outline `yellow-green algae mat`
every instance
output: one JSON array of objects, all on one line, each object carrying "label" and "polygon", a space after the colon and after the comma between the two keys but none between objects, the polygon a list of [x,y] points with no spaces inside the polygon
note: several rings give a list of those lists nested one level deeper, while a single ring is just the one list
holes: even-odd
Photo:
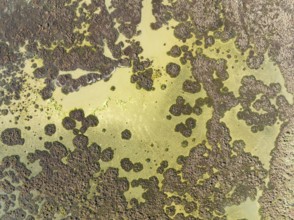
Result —
[{"label": "yellow-green algae mat", "polygon": [[[62,119],[68,116],[73,109],[83,109],[86,116],[95,115],[99,121],[98,126],[90,127],[85,133],[91,143],[95,142],[103,149],[111,148],[114,152],[113,160],[105,162],[100,162],[101,170],[92,176],[97,177],[110,167],[118,168],[120,177],[126,177],[129,183],[140,178],[145,179],[155,175],[159,181],[159,189],[163,186],[164,175],[157,172],[162,161],[168,161],[168,168],[180,170],[182,166],[178,162],[179,155],[188,156],[192,148],[205,141],[207,147],[211,149],[207,141],[207,121],[211,119],[214,111],[213,107],[203,106],[202,114],[191,116],[196,119],[196,126],[189,137],[175,131],[176,125],[185,121],[190,115],[182,115],[177,117],[171,116],[170,109],[179,95],[193,106],[196,99],[200,98],[204,99],[207,95],[204,89],[196,93],[184,92],[182,86],[186,79],[192,80],[191,69],[191,63],[181,64],[178,58],[171,57],[167,53],[173,45],[186,45],[196,53],[214,59],[225,59],[229,76],[222,84],[237,97],[241,96],[239,91],[243,77],[252,75],[266,85],[273,83],[279,83],[281,87],[279,94],[285,96],[288,103],[293,104],[293,96],[287,92],[284,86],[284,80],[277,65],[267,56],[259,69],[249,69],[246,63],[247,52],[243,54],[235,48],[234,39],[224,42],[216,38],[214,45],[208,48],[196,44],[193,38],[184,43],[174,36],[172,28],[162,28],[155,31],[150,28],[150,24],[153,20],[151,5],[148,1],[144,1],[142,13],[142,20],[138,27],[143,33],[133,38],[141,43],[143,49],[142,56],[153,60],[152,67],[156,71],[152,76],[154,90],[146,91],[130,82],[133,73],[131,67],[116,67],[108,81],[100,81],[69,94],[63,94],[60,89],[55,90],[52,98],[44,101],[37,92],[43,87],[43,81],[34,78],[32,64],[36,62],[38,67],[43,67],[43,60],[37,57],[33,60],[27,60],[23,69],[26,80],[24,87],[30,91],[30,99],[20,104],[28,111],[20,112],[18,122],[14,125],[14,115],[1,116],[1,131],[12,127],[19,128],[25,141],[23,145],[9,146],[1,143],[1,159],[13,155],[19,155],[21,161],[32,171],[30,177],[37,176],[42,169],[38,162],[30,163],[26,157],[37,150],[44,151],[44,141],[50,142],[59,141],[70,151],[74,151],[73,141],[75,134],[62,127]],[[243,140],[246,144],[244,150],[259,159],[262,165],[267,171],[270,169],[271,153],[279,133],[281,124],[280,120],[270,126],[265,126],[261,131],[255,132],[242,120],[237,117],[242,106],[238,104],[225,113],[220,121],[225,123],[230,132],[231,139],[230,144],[237,140]],[[214,216],[222,216],[228,219],[260,219],[259,210],[260,206],[258,201],[264,190],[258,188],[255,198],[248,198],[237,205],[229,205],[225,207],[225,214],[210,213]],[[130,209],[133,205],[130,201],[134,198],[141,204],[146,200],[141,196],[147,189],[143,187],[135,187],[131,186],[123,193]],[[122,169],[121,160],[127,158],[135,163],[143,165],[143,169],[139,172],[129,171]],[[195,209],[191,212],[181,204],[172,203],[176,210],[170,218],[178,213],[182,213],[186,216],[199,216],[199,210]],[[182,67],[180,73],[177,77],[171,77],[166,71],[166,65],[170,62],[176,63]],[[187,193],[183,195],[173,190],[164,192],[168,197],[177,196],[189,202],[193,201],[193,197]],[[47,124],[56,124],[56,133],[51,136],[44,135],[44,129]],[[89,71],[77,69],[73,71],[63,71],[59,74],[70,73],[75,79]],[[99,194],[95,187],[99,184],[94,179],[90,181],[91,187],[88,197]],[[54,219],[64,219],[68,214],[61,206],[54,216]],[[131,132],[131,138],[122,138],[122,132],[126,129]],[[206,173],[199,179],[199,183],[208,179],[212,173]],[[0,194],[5,196],[5,185],[2,180],[0,187]],[[4,216],[5,205],[1,205],[0,213]],[[17,110],[17,103],[10,107],[11,111]],[[61,158],[64,164],[68,164],[67,157]],[[46,109],[46,111],[36,111],[36,103],[39,109]],[[188,181],[179,173],[182,182]],[[42,193],[36,189],[34,197]],[[15,206],[11,210],[19,206],[16,198]],[[37,213],[35,219],[43,219]],[[18,198],[17,189],[13,194]],[[31,116],[33,120],[27,120],[27,116]],[[125,41],[124,37],[120,35],[120,40]],[[211,164],[202,164],[203,168]],[[119,212],[116,219],[120,219]],[[276,103],[271,99],[273,106]],[[266,176],[265,183],[269,182]],[[234,189],[227,196],[233,193]]]}]

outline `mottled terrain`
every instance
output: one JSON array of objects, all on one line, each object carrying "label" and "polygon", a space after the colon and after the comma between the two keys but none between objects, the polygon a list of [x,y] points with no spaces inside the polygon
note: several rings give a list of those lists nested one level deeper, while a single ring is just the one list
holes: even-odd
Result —
[{"label": "mottled terrain", "polygon": [[288,0],[256,1],[211,0],[42,0],[0,0],[0,219],[6,220],[61,219],[132,219],[136,220],[155,219],[195,220],[248,219],[283,220],[294,219],[294,126],[293,122],[294,110],[294,3]]}]

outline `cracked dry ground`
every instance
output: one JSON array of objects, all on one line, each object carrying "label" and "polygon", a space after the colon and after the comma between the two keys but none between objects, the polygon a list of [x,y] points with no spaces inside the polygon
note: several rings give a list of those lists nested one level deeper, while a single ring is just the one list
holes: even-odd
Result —
[{"label": "cracked dry ground", "polygon": [[0,196],[0,220],[61,219],[102,219],[160,220],[169,219],[229,220],[244,219],[286,220],[294,219],[294,108],[293,104],[294,84],[294,3],[290,0],[267,0],[244,1],[222,0],[5,0],[0,0]]}]

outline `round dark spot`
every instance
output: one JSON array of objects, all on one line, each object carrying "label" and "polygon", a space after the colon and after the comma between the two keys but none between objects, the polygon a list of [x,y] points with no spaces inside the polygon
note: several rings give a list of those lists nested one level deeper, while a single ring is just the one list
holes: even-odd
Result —
[{"label": "round dark spot", "polygon": [[49,136],[53,136],[51,135],[55,134],[56,130],[56,128],[55,124],[47,124],[44,129],[45,130],[45,134]]},{"label": "round dark spot", "polygon": [[122,130],[121,137],[121,138],[127,140],[131,139],[132,134],[131,134],[130,130],[126,129],[123,131]]},{"label": "round dark spot", "polygon": [[165,160],[161,162],[159,167],[157,168],[156,172],[160,174],[163,174],[166,167],[167,169],[168,165],[168,161]]},{"label": "round dark spot", "polygon": [[190,137],[192,134],[192,130],[190,129],[186,129],[182,131],[181,130],[181,134],[185,137]]},{"label": "round dark spot", "polygon": [[2,109],[1,112],[2,115],[4,116],[8,115],[9,111],[6,109]]},{"label": "round dark spot", "polygon": [[168,63],[166,67],[166,71],[170,76],[170,77],[174,78],[178,76],[180,72],[181,68],[178,64],[171,62],[169,63]]},{"label": "round dark spot", "polygon": [[191,31],[191,27],[185,23],[179,23],[174,29],[174,36],[179,39],[183,41],[184,42],[185,42],[187,38],[188,39],[192,37]]},{"label": "round dark spot", "polygon": [[73,129],[73,134],[76,135],[78,135],[80,132],[80,130],[76,128]]},{"label": "round dark spot", "polygon": [[143,170],[143,164],[142,164],[138,162],[136,163],[134,163],[133,170],[135,172],[139,172]]},{"label": "round dark spot", "polygon": [[134,187],[138,187],[140,185],[140,181],[135,179],[133,181],[132,179],[131,186]]},{"label": "round dark spot", "polygon": [[38,68],[33,71],[34,77],[40,79],[41,78],[45,78],[47,75],[47,69],[46,71],[45,67],[41,67],[39,68]]},{"label": "round dark spot", "polygon": [[151,29],[153,30],[157,30],[161,28],[162,24],[158,22],[152,22],[150,25]]},{"label": "round dark spot", "polygon": [[179,157],[178,155],[177,162],[179,165],[183,165],[184,164],[186,159],[185,158],[183,155],[180,155]]},{"label": "round dark spot", "polygon": [[101,147],[96,143],[92,143],[89,147],[90,152],[96,156],[96,157],[100,157],[101,153]]},{"label": "round dark spot", "polygon": [[172,106],[171,104],[169,111],[172,115],[176,116],[180,116],[181,114],[181,107],[179,105],[175,104],[173,104]]},{"label": "round dark spot", "polygon": [[186,129],[186,127],[184,123],[180,123],[176,125],[175,130],[176,132],[180,132],[182,130]]},{"label": "round dark spot", "polygon": [[233,143],[232,148],[233,146],[233,150],[238,151],[242,151],[245,147],[245,142],[242,140],[235,140]]},{"label": "round dark spot", "polygon": [[214,45],[215,41],[214,37],[212,36],[207,36],[205,39],[205,47],[209,47],[213,45]]},{"label": "round dark spot", "polygon": [[188,145],[189,144],[187,140],[183,140],[185,141],[182,141],[181,146],[183,147],[187,147]]},{"label": "round dark spot", "polygon": [[181,54],[181,50],[179,46],[175,45],[170,49],[171,50],[167,52],[168,55],[174,57],[179,57]]},{"label": "round dark spot", "polygon": [[182,44],[181,49],[183,52],[187,52],[189,50],[189,46],[185,45],[183,45]]},{"label": "round dark spot", "polygon": [[172,116],[171,115],[167,115],[166,118],[167,120],[171,120],[172,118]]},{"label": "round dark spot", "polygon": [[183,65],[187,64],[187,58],[185,57],[181,57],[180,59],[180,63]]},{"label": "round dark spot", "polygon": [[202,113],[202,109],[200,107],[196,106],[193,108],[193,112],[197,115],[201,115]]},{"label": "round dark spot", "polygon": [[78,121],[82,121],[84,119],[85,115],[83,110],[81,109],[74,109],[76,110],[73,110],[69,113],[69,117],[73,119]]},{"label": "round dark spot", "polygon": [[184,123],[180,123],[175,126],[175,130],[176,132],[180,132],[184,137],[190,137],[192,135],[192,131],[190,127],[189,129]]},{"label": "round dark spot", "polygon": [[167,160],[163,160],[160,164],[160,166],[164,167],[162,168],[167,168],[168,166],[168,161]]},{"label": "round dark spot", "polygon": [[190,115],[191,114],[193,110],[192,106],[188,103],[183,106],[182,107],[181,112],[186,115]]},{"label": "round dark spot", "polygon": [[108,147],[109,148],[104,149],[101,154],[101,160],[104,162],[108,162],[112,160],[114,155],[114,150],[113,152],[112,148]]},{"label": "round dark spot", "polygon": [[78,135],[74,137],[73,142],[74,146],[78,147],[79,148],[87,147],[88,143],[88,141],[89,141],[87,136],[82,135]]},{"label": "round dark spot", "polygon": [[124,178],[120,178],[117,182],[118,188],[119,191],[124,192],[128,191],[129,189],[129,183],[126,177],[122,177]]},{"label": "round dark spot", "polygon": [[83,124],[84,125],[88,127],[96,127],[99,123],[99,122],[98,118],[94,115],[89,115],[84,119]]},{"label": "round dark spot", "polygon": [[136,198],[132,198],[130,201],[130,205],[133,207],[138,207],[139,205],[139,203],[137,199]]},{"label": "round dark spot", "polygon": [[120,162],[122,169],[126,171],[127,172],[131,171],[133,168],[133,163],[131,162],[129,158],[123,158]]},{"label": "round dark spot", "polygon": [[187,118],[185,122],[186,126],[190,129],[194,129],[196,126],[196,120],[194,118],[188,117],[190,118]]},{"label": "round dark spot", "polygon": [[73,119],[69,117],[65,117],[62,121],[62,123],[63,127],[67,130],[71,130],[75,128],[76,127],[76,123]]},{"label": "round dark spot", "polygon": [[177,104],[182,105],[185,103],[185,99],[181,96],[177,96],[176,101]]},{"label": "round dark spot", "polygon": [[44,87],[40,92],[42,99],[45,100],[50,99],[52,97],[53,93],[52,89],[48,87]]},{"label": "round dark spot", "polygon": [[162,90],[164,90],[168,87],[164,84],[162,84],[161,87]]}]

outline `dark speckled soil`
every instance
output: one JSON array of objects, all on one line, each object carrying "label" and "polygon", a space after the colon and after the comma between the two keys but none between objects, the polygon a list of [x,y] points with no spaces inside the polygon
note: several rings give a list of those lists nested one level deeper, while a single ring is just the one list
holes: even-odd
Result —
[{"label": "dark speckled soil", "polygon": [[[37,219],[132,219],[136,220],[155,219],[223,220],[233,218],[227,209],[245,204],[249,200],[260,206],[257,216],[263,219],[294,219],[293,204],[293,163],[289,163],[293,158],[293,104],[294,85],[293,80],[294,14],[292,1],[235,1],[231,0],[211,1],[202,0],[194,1],[177,0],[166,3],[160,0],[149,2],[141,0],[107,1],[90,0],[87,4],[82,1],[54,0],[34,0],[28,1],[12,0],[0,2],[0,130],[1,134],[0,191],[0,219],[32,220]],[[105,118],[86,106],[74,108],[62,113],[55,97],[59,91],[65,97],[79,93],[99,82],[107,85],[117,70],[127,68],[130,74],[119,77],[127,77],[130,85],[142,94],[143,107],[135,117],[121,117],[118,130],[116,114],[105,124]],[[271,145],[270,164],[267,169],[260,156],[248,150],[246,141],[232,135],[231,123],[242,125],[262,140],[271,128],[277,128],[277,139]],[[139,42],[147,29],[156,33],[164,29],[170,30],[176,42],[166,47],[162,54],[169,58],[156,57],[163,60],[160,68],[155,68],[155,58],[146,56],[146,42]],[[156,125],[148,132],[148,126],[144,123],[143,112],[154,107],[149,103],[145,103],[147,96],[159,91],[163,94],[168,94],[163,102],[154,98],[153,102],[170,103],[157,111],[169,115],[161,122],[152,119]],[[285,83],[259,80],[267,62],[276,65]],[[157,139],[149,134],[154,134],[162,140],[169,140],[176,136],[180,141],[171,145],[157,146]],[[36,122],[32,132],[29,123],[39,114],[46,114],[46,120]],[[153,21],[142,25],[144,6],[148,9]],[[109,83],[108,89],[113,93],[127,94]],[[231,64],[241,62],[238,57],[244,61],[243,69],[234,69]],[[226,124],[224,118],[233,112],[235,120]],[[163,133],[160,123],[168,123],[169,134]],[[124,109],[126,105],[134,103],[133,96],[119,106]],[[133,144],[147,154],[131,152]],[[89,97],[99,97],[105,95],[93,90]],[[101,145],[99,140],[108,135],[109,143]],[[178,152],[174,158],[166,156],[171,149]],[[234,42],[233,48],[224,48],[227,42]],[[147,156],[148,151],[154,151],[154,159]],[[108,123],[115,129],[100,128]],[[160,77],[164,78],[164,84],[158,86]],[[155,42],[148,42],[156,52]],[[155,147],[164,149],[158,155]],[[211,56],[211,51],[216,51],[219,56]],[[75,75],[75,70],[82,70],[80,75]],[[27,73],[27,62],[32,63]],[[206,126],[200,132],[201,124]],[[39,142],[32,142],[36,136]],[[17,153],[21,147],[23,153]],[[42,132],[35,132],[39,127]],[[140,193],[132,194],[137,189]],[[78,104],[81,100],[73,100]]]}]

